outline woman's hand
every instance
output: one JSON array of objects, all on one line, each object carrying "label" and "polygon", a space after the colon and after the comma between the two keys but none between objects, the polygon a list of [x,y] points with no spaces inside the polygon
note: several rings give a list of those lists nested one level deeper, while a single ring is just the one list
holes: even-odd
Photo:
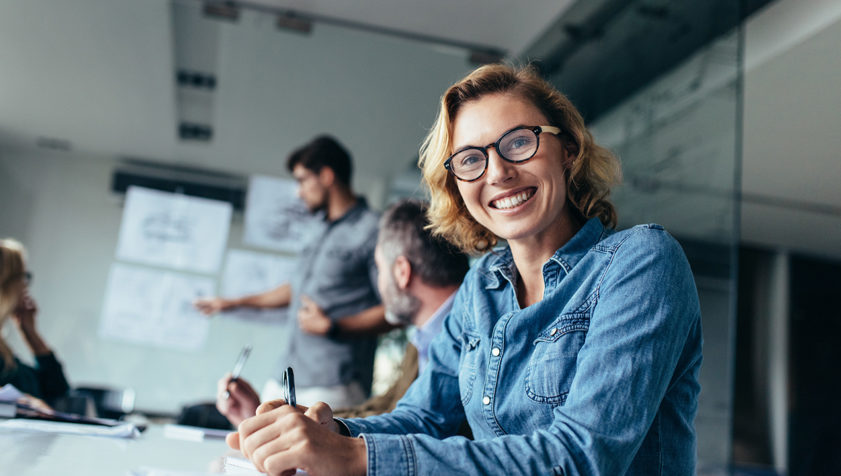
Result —
[{"label": "woman's hand", "polygon": [[257,410],[257,415],[240,424],[238,432],[228,435],[226,441],[232,448],[241,450],[246,457],[254,463],[258,470],[274,475],[292,475],[299,468],[314,476],[339,474],[366,475],[367,454],[364,439],[340,436],[338,426],[332,416],[332,410],[327,404],[320,402],[308,408],[303,406],[291,407],[281,399],[262,404]]},{"label": "woman's hand", "polygon": [[31,331],[35,331],[35,319],[38,311],[37,304],[33,298],[29,295],[28,290],[25,288],[22,289],[16,306],[12,313],[12,317],[22,332]]},{"label": "woman's hand", "polygon": [[28,394],[23,394],[20,398],[16,399],[18,404],[23,404],[45,413],[53,413],[54,411],[49,405],[42,400],[32,396]]},{"label": "woman's hand", "polygon": [[36,329],[36,316],[38,311],[37,304],[34,299],[30,296],[26,288],[21,291],[20,297],[16,306],[12,313],[12,317],[33,354],[37,356],[43,356],[52,352]]}]

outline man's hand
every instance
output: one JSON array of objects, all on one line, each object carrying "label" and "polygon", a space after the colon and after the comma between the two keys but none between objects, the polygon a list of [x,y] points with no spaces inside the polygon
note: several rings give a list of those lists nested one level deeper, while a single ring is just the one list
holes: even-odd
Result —
[{"label": "man's hand", "polygon": [[230,307],[226,299],[218,297],[211,297],[209,298],[202,298],[198,299],[193,302],[194,307],[204,314],[209,316],[225,310]]},{"label": "man's hand", "polygon": [[314,476],[339,474],[364,475],[367,471],[367,452],[364,441],[360,438],[342,437],[338,432],[338,426],[332,416],[332,410],[327,404],[320,402],[308,408],[303,406],[291,407],[282,400],[275,400],[263,404],[258,408],[256,416],[241,423],[238,432],[229,434],[225,441],[233,448],[241,450],[246,457],[254,463],[258,470],[274,475],[290,476],[299,468]]},{"label": "man's hand", "polygon": [[302,304],[298,312],[299,325],[301,329],[309,333],[317,335],[326,335],[331,328],[332,322],[328,316],[324,312],[313,300],[302,294],[301,299]]},{"label": "man's hand", "polygon": [[[248,418],[253,417],[260,402],[259,396],[250,384],[245,380],[240,378],[234,381],[232,381],[230,372],[218,381],[216,406],[220,413],[226,417],[236,427],[243,421]],[[228,398],[224,398],[227,390]]]}]

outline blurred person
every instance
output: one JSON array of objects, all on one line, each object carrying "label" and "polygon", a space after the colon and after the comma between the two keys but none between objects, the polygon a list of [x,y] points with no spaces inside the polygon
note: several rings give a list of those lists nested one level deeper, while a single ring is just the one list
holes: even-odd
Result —
[{"label": "blurred person", "polygon": [[26,252],[22,244],[14,239],[1,239],[0,244],[0,330],[10,318],[15,324],[21,336],[35,358],[35,367],[26,365],[15,356],[0,333],[0,386],[10,383],[23,393],[35,398],[28,398],[24,402],[40,408],[45,407],[41,400],[51,403],[67,394],[69,386],[60,363],[37,329],[36,320],[38,309],[36,301],[30,296],[28,287],[32,277],[26,266]]},{"label": "blurred person", "polygon": [[[385,321],[384,310],[376,290],[376,268],[374,260],[378,215],[369,208],[363,197],[355,195],[351,187],[352,164],[350,155],[340,143],[328,136],[320,136],[291,153],[286,164],[298,184],[298,195],[312,213],[324,212],[324,230],[308,244],[300,254],[297,270],[288,283],[262,293],[234,298],[215,297],[197,300],[194,306],[208,315],[238,307],[272,308],[288,306],[290,319],[285,323],[284,340],[278,343],[280,354],[274,376],[265,384],[261,396],[267,400],[281,395],[280,382],[283,369],[292,366],[296,372],[299,399],[303,403],[325,401],[337,406],[349,406],[361,403],[370,393],[373,376],[373,361],[376,345],[376,335],[394,328]],[[313,319],[324,326],[312,326]]]},{"label": "blurred person", "polygon": [[345,417],[362,417],[391,411],[428,362],[429,347],[433,339],[440,333],[444,319],[451,309],[455,294],[469,267],[468,256],[439,236],[433,236],[426,215],[428,204],[414,200],[403,200],[390,207],[381,218],[375,257],[378,268],[378,285],[386,310],[386,317],[393,325],[413,325],[415,330],[411,337],[401,364],[398,378],[384,394],[372,398],[357,407],[337,410],[335,415]]},{"label": "blurred person", "polygon": [[[230,447],[241,450],[259,469],[272,475],[293,474],[298,467],[312,475],[421,474],[694,475],[696,451],[695,415],[697,410],[702,349],[700,307],[692,273],[680,245],[659,225],[642,225],[616,232],[617,215],[608,193],[621,176],[617,158],[596,143],[573,104],[532,69],[487,64],[451,86],[442,98],[438,117],[421,150],[420,163],[431,198],[429,215],[433,230],[466,251],[487,252],[502,238],[506,245],[482,256],[468,272],[439,335],[432,343],[428,365],[391,413],[363,418],[335,419],[328,404],[292,407],[281,400],[264,403],[226,439]],[[452,435],[465,417],[473,430],[474,440]]]},{"label": "blurred person", "polygon": [[[402,200],[386,210],[380,220],[378,241],[375,250],[375,259],[378,270],[378,288],[385,307],[387,319],[393,324],[402,326],[411,324],[416,328],[401,363],[399,376],[385,393],[373,397],[359,406],[338,410],[336,414],[348,417],[372,415],[391,411],[427,363],[429,344],[440,331],[445,316],[449,313],[455,293],[468,269],[468,256],[440,237],[432,236],[426,216],[427,204],[414,200]],[[217,409],[235,425],[253,415],[260,402],[256,393],[248,382],[241,379],[231,383],[230,376],[225,376],[218,383]],[[224,397],[227,390],[230,397]]]}]

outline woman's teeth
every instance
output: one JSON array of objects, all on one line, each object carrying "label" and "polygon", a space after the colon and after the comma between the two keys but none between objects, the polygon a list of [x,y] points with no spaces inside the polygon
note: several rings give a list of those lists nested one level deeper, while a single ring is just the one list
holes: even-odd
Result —
[{"label": "woman's teeth", "polygon": [[534,191],[530,189],[519,193],[515,195],[496,200],[491,203],[491,206],[498,209],[508,209],[513,208],[523,203],[529,199],[534,193]]}]

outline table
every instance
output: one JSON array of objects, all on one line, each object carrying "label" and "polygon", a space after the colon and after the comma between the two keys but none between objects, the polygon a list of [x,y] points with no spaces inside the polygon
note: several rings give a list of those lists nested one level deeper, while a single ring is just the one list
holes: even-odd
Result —
[{"label": "table", "polygon": [[81,475],[90,476],[106,475],[111,476],[124,476],[142,468],[169,470],[176,472],[223,473],[224,457],[228,455],[242,455],[237,451],[233,451],[220,439],[207,439],[203,441],[191,441],[169,438],[164,435],[164,425],[152,424],[137,438],[131,439],[35,432],[0,429],[0,475],[5,476]]}]

